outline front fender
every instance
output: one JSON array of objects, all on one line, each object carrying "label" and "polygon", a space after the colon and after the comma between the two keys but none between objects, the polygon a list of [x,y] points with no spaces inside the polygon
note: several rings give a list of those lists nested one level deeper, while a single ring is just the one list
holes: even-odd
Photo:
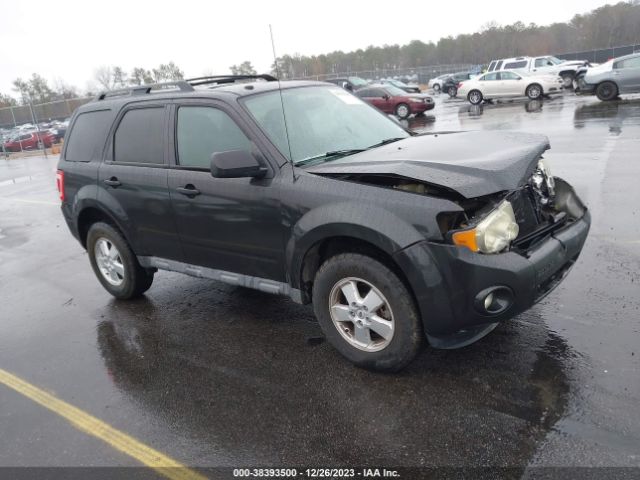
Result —
[{"label": "front fender", "polygon": [[319,207],[311,210],[301,217],[297,223],[292,226],[292,233],[286,247],[286,256],[288,279],[293,288],[300,288],[300,280],[304,257],[311,247],[321,241],[335,237],[349,237],[368,242],[390,255],[403,248],[417,242],[424,240],[424,236],[419,233],[414,226],[391,212],[375,205],[365,204],[358,204],[351,202],[340,202]]}]

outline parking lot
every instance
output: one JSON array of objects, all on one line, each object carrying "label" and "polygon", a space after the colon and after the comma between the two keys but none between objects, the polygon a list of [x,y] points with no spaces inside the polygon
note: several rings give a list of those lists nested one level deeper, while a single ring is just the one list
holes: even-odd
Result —
[{"label": "parking lot", "polygon": [[[534,478],[540,466],[640,467],[640,97],[606,103],[568,93],[549,100],[498,102],[479,106],[438,94],[434,111],[405,123],[415,131],[486,130],[518,130],[549,135],[552,149],[545,154],[554,174],[570,181],[593,213],[593,227],[579,262],[563,284],[539,304],[470,347],[449,351],[424,348],[415,362],[398,374],[379,374],[355,368],[324,341],[310,306],[301,306],[286,298],[161,271],[144,299],[125,302],[114,300],[96,281],[85,252],[69,232],[60,213],[55,184],[56,156],[0,159],[0,370],[20,378],[188,467],[300,466],[435,467],[512,467],[501,473],[513,478]],[[75,427],[61,416],[8,386],[0,375],[0,466],[138,466],[139,458]],[[634,472],[621,469],[606,472],[609,478]]]}]

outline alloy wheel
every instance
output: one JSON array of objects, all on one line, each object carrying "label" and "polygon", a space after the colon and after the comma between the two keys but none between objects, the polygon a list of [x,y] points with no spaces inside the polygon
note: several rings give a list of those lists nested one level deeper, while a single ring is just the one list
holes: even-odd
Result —
[{"label": "alloy wheel", "polygon": [[380,351],[389,345],[393,337],[395,327],[393,313],[389,303],[382,293],[372,284],[362,279],[354,277],[348,277],[337,282],[333,287],[329,296],[329,306],[331,319],[341,335],[349,344],[358,349],[368,352]]},{"label": "alloy wheel", "polygon": [[108,238],[100,237],[96,242],[94,248],[94,253],[97,266],[104,279],[113,286],[120,286],[124,281],[124,274],[125,276],[124,265],[120,253],[114,244]]}]

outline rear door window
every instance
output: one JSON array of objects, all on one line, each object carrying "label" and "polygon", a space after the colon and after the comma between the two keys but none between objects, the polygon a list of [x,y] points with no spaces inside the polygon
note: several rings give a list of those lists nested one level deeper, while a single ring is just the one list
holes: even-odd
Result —
[{"label": "rear door window", "polygon": [[72,130],[65,140],[66,144],[65,157],[65,161],[71,161],[88,162],[96,158],[100,158],[105,144],[109,128],[111,124],[111,113],[108,109],[81,113],[74,122]]},{"label": "rear door window", "polygon": [[498,76],[498,72],[494,72],[492,73],[485,74],[481,81],[493,81],[497,80]]},{"label": "rear door window", "polygon": [[190,106],[182,106],[178,109],[177,132],[177,148],[178,164],[182,166],[209,169],[211,162],[211,156],[215,153],[236,150],[252,150],[252,143],[229,115],[222,110],[212,107]]},{"label": "rear door window", "polygon": [[121,119],[114,136],[114,161],[125,163],[158,164],[164,164],[164,140],[165,136],[164,123],[164,107],[148,107],[128,110]]},{"label": "rear door window", "polygon": [[521,77],[511,72],[501,72],[500,75],[500,80],[519,80]]}]

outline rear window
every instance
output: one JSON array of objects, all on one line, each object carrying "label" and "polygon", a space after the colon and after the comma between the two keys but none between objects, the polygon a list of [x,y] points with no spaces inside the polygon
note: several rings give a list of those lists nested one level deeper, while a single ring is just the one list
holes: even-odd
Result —
[{"label": "rear window", "polygon": [[513,69],[517,69],[526,67],[527,63],[527,61],[519,61],[515,62],[511,62],[504,65],[504,69],[506,70]]},{"label": "rear window", "polygon": [[125,113],[117,128],[114,138],[114,161],[126,163],[164,164],[163,136],[164,132],[164,107],[153,107],[151,108],[139,108],[130,110]]},{"label": "rear window", "polygon": [[99,110],[80,114],[76,119],[69,135],[65,139],[66,143],[65,158],[66,161],[74,161],[87,162],[100,157],[103,149],[111,122],[110,110]]}]

